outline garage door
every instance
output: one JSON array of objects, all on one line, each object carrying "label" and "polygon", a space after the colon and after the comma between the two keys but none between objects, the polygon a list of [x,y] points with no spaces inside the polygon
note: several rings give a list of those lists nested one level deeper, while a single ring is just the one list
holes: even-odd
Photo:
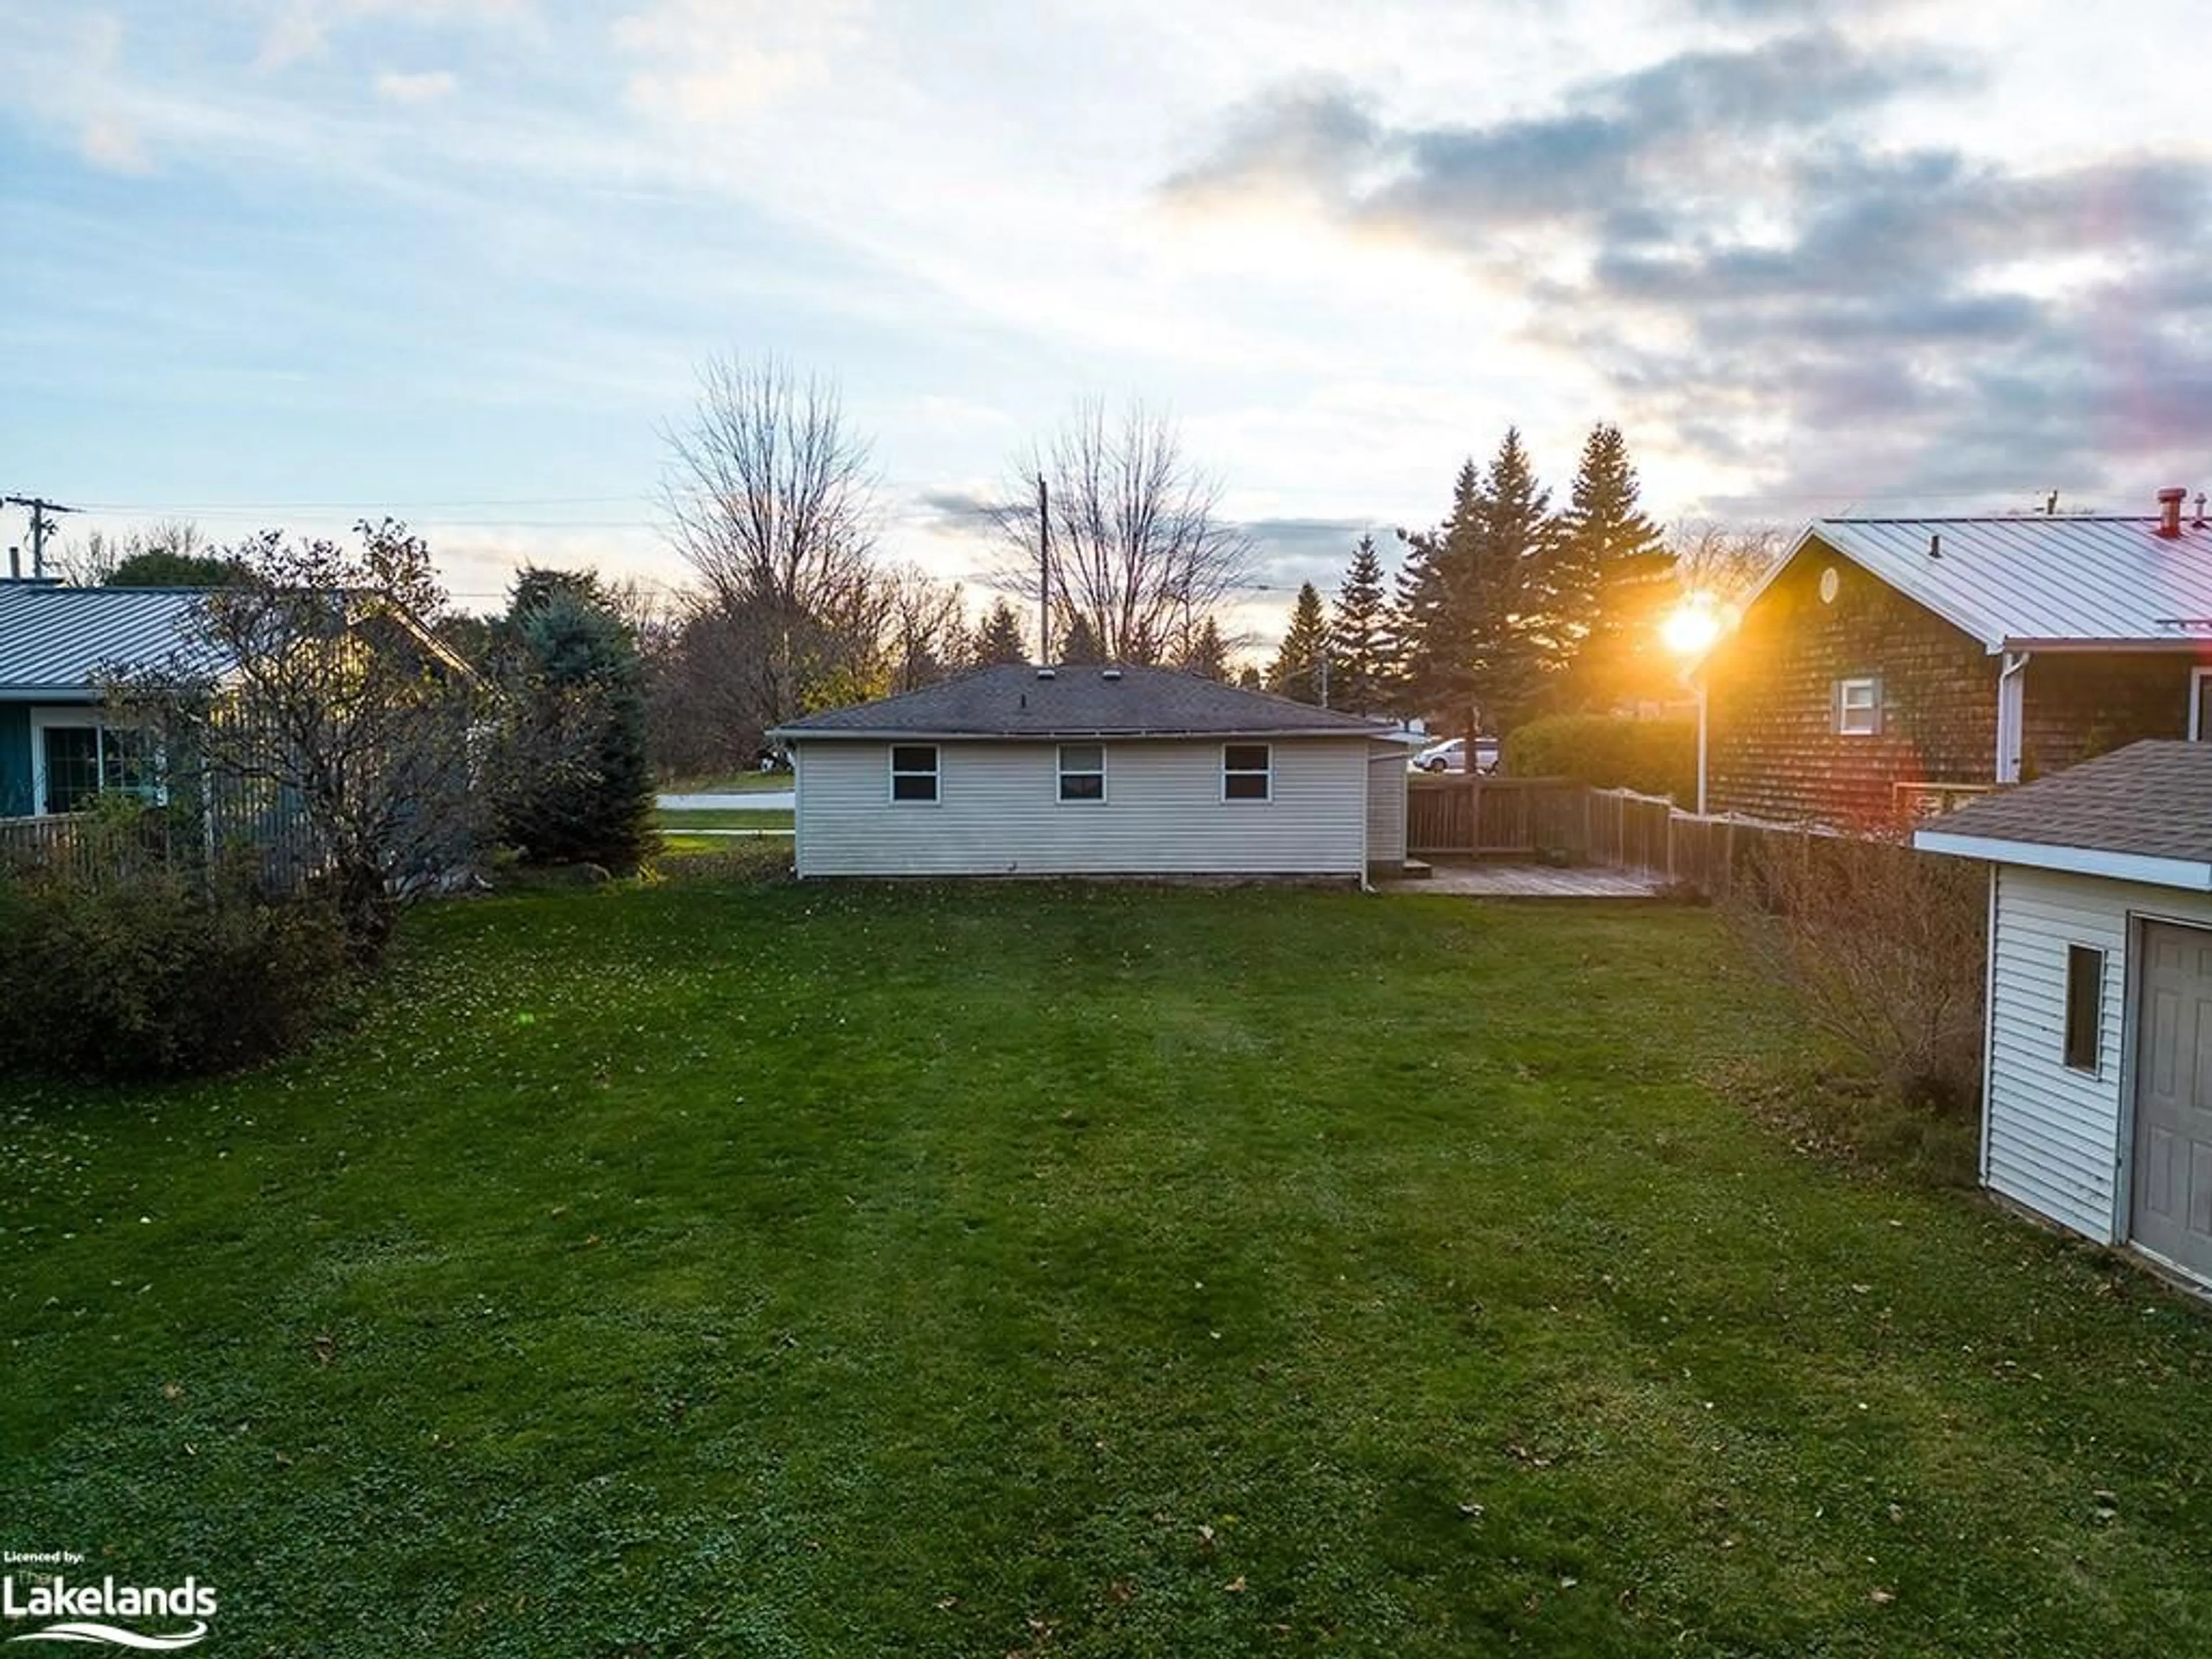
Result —
[{"label": "garage door", "polygon": [[2141,1030],[2132,1165],[2132,1235],[2136,1243],[2178,1266],[2212,1280],[2212,931],[2147,923],[2143,931]]}]

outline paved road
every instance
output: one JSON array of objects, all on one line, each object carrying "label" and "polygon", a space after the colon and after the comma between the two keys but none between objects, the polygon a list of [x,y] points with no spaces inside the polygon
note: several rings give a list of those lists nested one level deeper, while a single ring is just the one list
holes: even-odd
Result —
[{"label": "paved road", "polygon": [[774,792],[683,794],[659,794],[656,805],[662,810],[696,811],[701,810],[726,810],[766,811],[795,811],[795,796],[793,791]]}]

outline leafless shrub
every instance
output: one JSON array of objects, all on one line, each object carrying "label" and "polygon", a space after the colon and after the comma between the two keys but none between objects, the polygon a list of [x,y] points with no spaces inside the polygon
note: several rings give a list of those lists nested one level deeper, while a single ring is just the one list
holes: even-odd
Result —
[{"label": "leafless shrub", "polygon": [[1897,1098],[1941,1115],[1970,1112],[1978,1103],[1982,1066],[1986,934],[1986,876],[1979,864],[1918,853],[1895,841],[1811,835],[1772,838],[1761,844],[1721,912],[1758,968],[1792,988],[1814,1026],[1867,1062]]}]

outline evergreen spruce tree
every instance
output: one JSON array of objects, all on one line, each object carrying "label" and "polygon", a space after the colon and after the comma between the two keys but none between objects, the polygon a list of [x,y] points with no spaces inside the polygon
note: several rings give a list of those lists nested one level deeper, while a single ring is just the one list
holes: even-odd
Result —
[{"label": "evergreen spruce tree", "polygon": [[1256,666],[1248,664],[1237,670],[1235,684],[1241,689],[1250,690],[1262,690],[1266,689],[1262,675]]},{"label": "evergreen spruce tree", "polygon": [[494,626],[495,650],[515,710],[514,729],[495,809],[501,835],[533,863],[592,862],[617,871],[631,871],[657,846],[654,793],[647,745],[647,704],[642,667],[633,632],[609,605],[594,575],[526,568],[518,575],[507,616]]},{"label": "evergreen spruce tree", "polygon": [[1210,613],[1204,620],[1177,666],[1186,672],[1226,684],[1232,678],[1226,646],[1216,620]]},{"label": "evergreen spruce tree", "polygon": [[1474,577],[1475,540],[1484,510],[1480,475],[1471,459],[1463,464],[1455,481],[1452,511],[1437,531],[1406,533],[1408,554],[1398,574],[1391,620],[1399,699],[1407,713],[1441,718],[1449,725],[1465,719],[1469,695],[1468,609]]},{"label": "evergreen spruce tree", "polygon": [[1105,660],[1103,650],[1087,617],[1078,611],[1063,626],[1059,660],[1065,665],[1086,665],[1101,664]]},{"label": "evergreen spruce tree", "polygon": [[1538,483],[1516,428],[1509,428],[1485,475],[1467,571],[1455,605],[1465,640],[1466,665],[1460,680],[1483,730],[1504,736],[1537,708],[1558,665],[1557,617],[1551,610],[1551,572],[1558,541],[1558,524],[1549,510],[1549,492]]},{"label": "evergreen spruce tree", "polygon": [[1668,666],[1656,636],[1662,612],[1672,592],[1672,560],[1659,530],[1640,510],[1638,482],[1620,428],[1604,422],[1594,428],[1586,441],[1563,521],[1555,597],[1571,629],[1565,692],[1569,700],[1601,709],[1668,692]]},{"label": "evergreen spruce tree", "polygon": [[1000,598],[993,605],[970,637],[968,659],[970,666],[977,668],[1026,664],[1028,659],[1020,624],[1009,602]]},{"label": "evergreen spruce tree", "polygon": [[1331,706],[1362,714],[1379,712],[1389,705],[1390,619],[1383,586],[1381,561],[1371,536],[1363,535],[1340,589],[1330,624],[1330,650],[1335,664]]},{"label": "evergreen spruce tree", "polygon": [[1322,706],[1330,701],[1329,630],[1321,597],[1310,581],[1302,584],[1294,604],[1290,623],[1267,676],[1268,690],[1301,702]]}]

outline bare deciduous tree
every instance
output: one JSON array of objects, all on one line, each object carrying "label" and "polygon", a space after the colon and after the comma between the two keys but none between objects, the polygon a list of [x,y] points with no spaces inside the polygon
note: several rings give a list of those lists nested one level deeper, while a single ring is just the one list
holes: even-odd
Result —
[{"label": "bare deciduous tree", "polygon": [[939,580],[915,566],[907,565],[889,571],[884,579],[888,604],[884,650],[886,690],[893,694],[920,689],[959,672],[969,657],[965,598],[960,585]]},{"label": "bare deciduous tree", "polygon": [[725,692],[757,726],[793,715],[860,681],[880,638],[884,599],[872,555],[879,518],[870,446],[848,426],[835,382],[818,377],[800,378],[781,360],[711,359],[700,373],[700,404],[690,425],[665,432],[670,463],[661,495],[669,538],[703,584],[705,609],[718,614],[724,644],[735,651],[721,665],[731,681]]},{"label": "bare deciduous tree", "polygon": [[1782,527],[1771,525],[1730,525],[1711,520],[1686,520],[1671,526],[1665,541],[1674,558],[1673,576],[1681,592],[1708,594],[1724,604],[1737,601],[1788,548],[1790,538]]},{"label": "bare deciduous tree", "polygon": [[486,824],[478,745],[485,710],[483,683],[429,633],[446,600],[426,544],[398,523],[362,524],[357,553],[322,540],[294,544],[270,531],[234,551],[245,574],[232,586],[210,592],[185,629],[183,644],[166,663],[121,672],[106,689],[110,702],[149,723],[169,757],[173,791],[232,792],[266,804],[270,823],[293,809],[300,814],[356,953],[371,960],[381,951],[401,907],[469,864]]},{"label": "bare deciduous tree", "polygon": [[1016,460],[1005,504],[991,515],[1009,556],[992,580],[1007,592],[1035,595],[1042,564],[1036,479],[1046,480],[1054,625],[1058,642],[1081,624],[1106,660],[1152,665],[1188,654],[1202,625],[1232,594],[1249,568],[1253,548],[1243,531],[1219,516],[1220,483],[1187,458],[1174,421],[1135,402],[1115,419],[1096,400],[1082,403],[1051,439]]}]

